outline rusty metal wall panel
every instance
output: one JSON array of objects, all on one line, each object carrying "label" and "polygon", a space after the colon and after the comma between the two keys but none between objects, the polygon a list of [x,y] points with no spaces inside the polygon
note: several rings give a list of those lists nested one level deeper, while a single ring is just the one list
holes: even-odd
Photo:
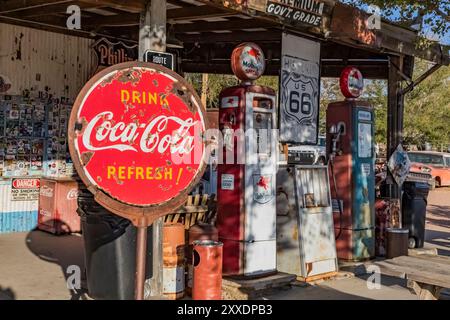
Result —
[{"label": "rusty metal wall panel", "polygon": [[29,231],[35,228],[37,224],[38,200],[26,201],[11,201],[12,187],[12,179],[0,179],[0,233],[16,232],[25,231]]},{"label": "rusty metal wall panel", "polygon": [[18,26],[0,23],[0,74],[7,77],[11,81],[12,87],[6,94],[21,94],[25,90],[29,90],[32,94],[37,96],[39,91],[47,91],[57,97],[68,97],[73,100],[86,81],[90,78],[94,71],[95,63],[95,57],[90,47],[93,43],[93,39],[82,38]]}]

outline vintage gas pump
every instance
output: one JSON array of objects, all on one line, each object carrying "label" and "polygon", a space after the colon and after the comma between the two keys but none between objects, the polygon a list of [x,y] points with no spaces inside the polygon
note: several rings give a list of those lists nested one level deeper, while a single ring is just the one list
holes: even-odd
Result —
[{"label": "vintage gas pump", "polygon": [[336,238],[336,247],[339,259],[359,261],[371,258],[375,255],[374,207],[375,195],[374,166],[375,159],[374,150],[374,117],[373,108],[369,103],[357,100],[361,94],[364,86],[363,77],[360,71],[353,67],[348,67],[342,72],[340,82],[342,94],[346,97],[345,101],[328,104],[326,118],[327,140],[327,149],[330,168],[330,180],[333,203],[334,222]]},{"label": "vintage gas pump", "polygon": [[276,129],[276,92],[268,87],[254,85],[253,82],[263,74],[265,66],[264,53],[255,43],[244,43],[235,48],[232,55],[232,68],[235,75],[242,81],[241,85],[224,89],[220,94],[219,127],[222,132],[224,142],[223,161],[218,167],[218,214],[217,225],[219,232],[219,239],[223,244],[223,274],[252,276],[262,275],[276,271],[276,210],[275,206],[276,166],[276,139],[272,134],[272,129]]}]

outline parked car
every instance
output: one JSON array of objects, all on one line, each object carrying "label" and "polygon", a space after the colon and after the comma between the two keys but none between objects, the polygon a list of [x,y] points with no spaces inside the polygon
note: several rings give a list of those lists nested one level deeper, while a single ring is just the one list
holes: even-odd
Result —
[{"label": "parked car", "polygon": [[450,153],[437,152],[427,151],[415,151],[413,152],[408,152],[409,159],[412,163],[411,171],[417,171],[431,174],[433,178],[435,187],[450,186]]},{"label": "parked car", "polygon": [[289,150],[290,157],[295,158],[297,162],[304,164],[310,165],[314,164],[318,165],[322,165],[326,164],[326,136],[318,136],[318,145],[305,145],[290,147]]}]

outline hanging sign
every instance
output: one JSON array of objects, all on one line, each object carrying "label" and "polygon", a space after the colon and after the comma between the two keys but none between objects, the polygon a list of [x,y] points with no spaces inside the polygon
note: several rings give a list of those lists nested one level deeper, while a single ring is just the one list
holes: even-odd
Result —
[{"label": "hanging sign", "polygon": [[147,50],[144,54],[144,61],[156,64],[161,65],[169,69],[174,70],[174,55],[170,53]]},{"label": "hanging sign", "polygon": [[176,73],[159,65],[142,62],[129,62],[110,67],[95,75],[85,86],[77,98],[71,114],[69,126],[69,141],[70,153],[79,176],[95,196],[96,201],[111,211],[135,222],[143,218],[149,225],[156,218],[171,212],[185,202],[188,193],[200,179],[205,168],[206,157],[204,135],[206,128],[206,114],[198,96],[190,85]]},{"label": "hanging sign", "polygon": [[[320,44],[309,40],[290,35],[283,34],[282,47],[282,58],[280,92],[280,141],[286,143],[309,144],[316,144],[318,131],[319,101],[320,88],[319,85],[320,72],[319,68],[320,48]],[[302,51],[297,49],[302,47]]]},{"label": "hanging sign", "polygon": [[252,81],[257,79],[262,76],[265,70],[265,59],[264,54],[261,48],[254,43],[248,42],[239,45],[233,50],[231,60],[231,65],[233,73],[242,81]]},{"label": "hanging sign", "polygon": [[322,21],[324,10],[324,3],[320,1],[314,0],[268,0],[266,7],[266,13],[277,16],[292,23],[296,24],[296,23],[309,25],[316,26],[320,26]]},{"label": "hanging sign", "polygon": [[362,74],[359,69],[354,67],[350,66],[344,69],[341,74],[340,81],[340,87],[341,91],[346,98],[352,98],[354,99],[360,97],[363,91],[364,87],[364,79]]},{"label": "hanging sign", "polygon": [[128,45],[120,41],[118,42],[111,42],[105,38],[101,38],[92,45],[92,49],[94,50],[97,60],[97,68],[100,69],[120,63],[131,61],[134,61],[138,59],[138,45]]}]

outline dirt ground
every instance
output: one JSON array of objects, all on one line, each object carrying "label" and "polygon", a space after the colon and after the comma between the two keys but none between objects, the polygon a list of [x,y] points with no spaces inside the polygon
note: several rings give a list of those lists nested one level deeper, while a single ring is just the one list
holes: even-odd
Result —
[{"label": "dirt ground", "polygon": [[[68,267],[72,265],[80,266],[81,271],[84,267],[83,248],[83,241],[80,235],[55,236],[39,231],[33,231],[26,233],[0,234],[0,299],[49,299],[74,300],[85,299],[84,291],[76,292],[67,288],[66,279],[70,274]],[[366,283],[367,276],[349,276],[344,274],[332,280],[324,281],[314,285],[306,285],[298,283],[290,289],[262,297],[262,299],[388,299],[414,300],[418,298],[408,290],[404,281],[389,277],[382,277],[380,289],[369,290]],[[439,254],[450,256],[450,188],[443,188],[430,193],[428,200],[428,208],[426,230],[426,247],[434,247],[438,249]]]}]

